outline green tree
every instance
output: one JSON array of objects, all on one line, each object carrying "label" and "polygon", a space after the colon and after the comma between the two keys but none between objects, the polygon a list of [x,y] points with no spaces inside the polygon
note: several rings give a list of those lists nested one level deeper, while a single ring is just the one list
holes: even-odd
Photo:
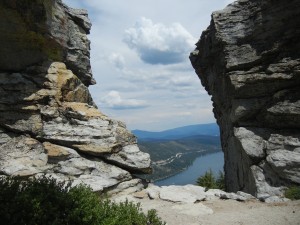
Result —
[{"label": "green tree", "polygon": [[200,186],[205,187],[207,189],[212,189],[217,188],[216,181],[216,179],[211,169],[207,171],[206,171],[204,175],[199,177],[197,180],[197,184]]},{"label": "green tree", "polygon": [[224,173],[221,171],[219,171],[219,176],[216,178],[211,169],[207,170],[204,175],[199,177],[196,182],[197,184],[198,185],[206,188],[206,190],[211,189],[219,189],[224,190],[225,188],[225,182]]},{"label": "green tree", "polygon": [[219,171],[219,174],[216,180],[216,186],[219,188],[217,189],[225,190],[225,176],[223,171]]}]

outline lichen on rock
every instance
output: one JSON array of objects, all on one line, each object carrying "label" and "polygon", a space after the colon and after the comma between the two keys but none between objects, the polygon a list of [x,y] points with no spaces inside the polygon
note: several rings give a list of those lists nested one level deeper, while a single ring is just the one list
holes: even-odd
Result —
[{"label": "lichen on rock", "polygon": [[[149,154],[141,152],[137,146],[136,138],[126,127],[122,122],[107,117],[96,107],[87,86],[94,83],[90,69],[89,50],[89,42],[87,38],[91,25],[85,10],[70,9],[59,0],[33,0],[9,1],[3,0],[0,4],[1,19],[0,24],[0,38],[4,47],[0,59],[0,174],[10,176],[17,176],[36,177],[46,174],[61,180],[73,180],[74,184],[83,183],[89,185],[96,191],[101,191],[113,188],[123,182],[127,182],[133,179],[131,173],[146,173],[151,171]],[[5,31],[1,31],[3,27],[10,28]],[[57,50],[59,54],[51,54]]]}]

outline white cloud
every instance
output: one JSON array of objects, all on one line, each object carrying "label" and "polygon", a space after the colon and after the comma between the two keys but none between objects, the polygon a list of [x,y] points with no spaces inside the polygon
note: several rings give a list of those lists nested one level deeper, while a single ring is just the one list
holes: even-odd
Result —
[{"label": "white cloud", "polygon": [[120,54],[116,53],[112,53],[109,57],[109,62],[115,67],[120,70],[124,69],[125,64],[125,60],[124,57]]},{"label": "white cloud", "polygon": [[172,77],[170,81],[170,85],[171,84],[175,86],[185,87],[188,86],[192,86],[194,82],[194,78],[193,80],[190,76],[178,76],[176,77]]},{"label": "white cloud", "polygon": [[101,102],[106,105],[110,108],[117,110],[132,109],[137,109],[144,108],[148,106],[145,101],[134,99],[123,99],[118,91],[112,90],[114,91],[111,91],[101,99]]},{"label": "white cloud", "polygon": [[[103,0],[99,1],[93,0],[62,0],[75,8],[83,8],[87,9],[93,24],[89,38],[91,42],[91,63],[94,76],[98,84],[89,87],[94,100],[105,115],[125,121],[130,129],[161,130],[192,124],[214,122],[210,99],[200,82],[189,61],[188,57],[201,33],[210,23],[210,16],[212,12],[223,8],[231,0],[220,0],[216,1],[206,0],[189,0],[187,5],[186,1],[174,0],[137,0],[119,1]],[[151,18],[135,22],[139,17]],[[123,40],[127,38],[132,45],[128,48],[128,43]],[[172,5],[172,13],[165,13],[169,10]]]},{"label": "white cloud", "polygon": [[132,27],[126,30],[125,29],[124,42],[131,48],[136,50],[142,60],[147,63],[152,64],[169,64],[178,63],[183,61],[187,59],[188,54],[194,47],[196,40],[180,23],[174,23],[168,27],[161,23],[154,24],[151,20],[143,17]]}]

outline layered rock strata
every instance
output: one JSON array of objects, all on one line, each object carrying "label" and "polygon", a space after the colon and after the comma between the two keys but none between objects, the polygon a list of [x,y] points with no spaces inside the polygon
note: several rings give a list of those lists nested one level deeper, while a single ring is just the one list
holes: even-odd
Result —
[{"label": "layered rock strata", "polygon": [[9,1],[3,0],[0,4],[1,19],[0,24],[0,39],[3,44],[0,56],[0,175],[35,177],[47,174],[62,180],[73,180],[74,184],[83,183],[90,185],[95,191],[100,191],[117,186],[122,182],[127,182],[133,179],[131,173],[146,173],[151,171],[149,155],[140,151],[137,145],[135,136],[127,130],[124,123],[109,118],[101,113],[97,108],[88,90],[87,86],[94,83],[90,69],[89,52],[89,42],[87,38],[91,25],[86,11],[71,9],[66,6],[59,0],[28,0]]},{"label": "layered rock strata", "polygon": [[212,97],[215,116],[220,127],[222,145],[225,155],[225,162],[226,184],[228,191],[242,191],[250,193],[260,198],[276,195],[282,195],[283,191],[287,186],[300,185],[300,41],[300,24],[297,19],[300,15],[300,2],[296,0],[287,2],[266,0],[240,0],[231,4],[224,9],[213,13],[210,25],[202,34],[195,50],[190,55],[191,62],[204,87]]}]

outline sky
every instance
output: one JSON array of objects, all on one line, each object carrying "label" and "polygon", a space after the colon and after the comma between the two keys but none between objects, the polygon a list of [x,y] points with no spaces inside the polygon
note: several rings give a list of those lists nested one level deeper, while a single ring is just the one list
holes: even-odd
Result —
[{"label": "sky", "polygon": [[126,123],[128,130],[138,129],[152,131],[159,131],[187,125],[211,123],[215,121],[212,111],[212,104],[209,96],[202,86],[189,61],[189,53],[194,50],[195,46],[203,30],[207,28],[210,22],[210,16],[213,11],[221,10],[234,0],[113,0],[63,0],[69,7],[87,9],[93,25],[89,37],[91,41],[91,62],[93,75],[98,84],[89,87],[91,93],[94,100],[101,112],[112,118],[120,120]]}]

